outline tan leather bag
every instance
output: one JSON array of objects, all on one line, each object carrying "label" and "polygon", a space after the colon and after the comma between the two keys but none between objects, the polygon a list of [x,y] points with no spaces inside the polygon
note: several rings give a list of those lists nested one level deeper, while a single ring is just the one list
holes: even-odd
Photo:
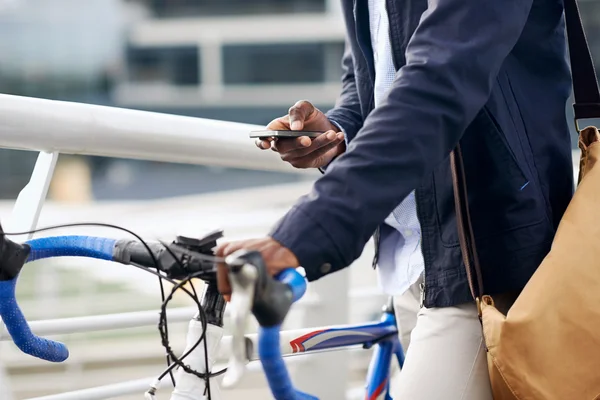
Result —
[{"label": "tan leather bag", "polygon": [[[505,316],[495,307],[493,297],[485,295],[466,199],[466,187],[460,146],[451,155],[456,208],[461,248],[472,294],[479,306],[487,352],[490,377],[495,400],[600,400],[600,162],[600,134],[594,126],[580,131],[579,146],[581,150],[580,171],[577,189],[559,225],[551,250]],[[592,62],[575,0],[564,0],[574,88],[576,126],[578,119],[600,118],[600,95]]]}]

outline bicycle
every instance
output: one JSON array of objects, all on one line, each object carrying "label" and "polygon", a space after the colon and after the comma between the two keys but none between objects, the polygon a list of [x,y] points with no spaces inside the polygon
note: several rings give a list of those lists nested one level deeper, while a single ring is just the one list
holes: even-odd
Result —
[{"label": "bicycle", "polygon": [[[170,400],[199,400],[220,399],[220,389],[212,379],[224,372],[222,386],[233,387],[242,378],[247,361],[260,360],[274,399],[318,399],[294,388],[283,359],[287,356],[359,345],[366,349],[375,347],[369,367],[366,382],[366,400],[389,399],[389,381],[392,358],[396,358],[401,369],[404,362],[404,354],[399,341],[392,301],[383,308],[380,320],[360,325],[345,325],[287,331],[279,330],[293,302],[302,297],[306,290],[306,279],[297,269],[287,269],[273,279],[268,275],[260,253],[240,251],[223,260],[216,259],[212,250],[223,235],[219,230],[198,239],[180,236],[170,243],[147,243],[132,232],[114,225],[81,223],[60,226],[100,225],[120,229],[134,236],[137,240],[82,236],[61,236],[33,239],[21,244],[9,240],[0,225],[0,315],[16,346],[26,354],[53,362],[62,362],[68,358],[68,350],[64,344],[35,336],[31,331],[15,299],[15,288],[19,274],[25,263],[44,258],[74,256],[102,259],[141,268],[173,283],[171,293],[163,300],[158,328],[167,354],[168,368],[151,384],[145,399],[153,399],[162,379],[178,365],[177,380]],[[199,310],[189,324],[186,348],[181,357],[177,357],[169,346],[166,315],[166,306],[176,290],[182,290],[193,298]],[[223,320],[226,303],[216,288],[216,262],[224,262],[228,265],[233,297],[229,303],[233,324],[232,351],[227,370],[212,372],[218,349],[223,337]],[[207,283],[201,302],[192,286],[191,290],[183,286],[192,279],[199,279]],[[245,335],[244,325],[251,312],[259,323],[259,334]],[[37,232],[59,227],[37,229]]]}]

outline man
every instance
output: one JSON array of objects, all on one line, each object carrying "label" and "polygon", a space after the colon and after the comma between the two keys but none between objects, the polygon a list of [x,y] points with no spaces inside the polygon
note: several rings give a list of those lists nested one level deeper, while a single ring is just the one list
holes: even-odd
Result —
[{"label": "man", "polygon": [[[327,132],[312,141],[308,138],[258,143],[263,150],[272,146],[284,160],[299,168],[323,168],[326,173],[316,182],[311,193],[301,198],[266,238],[223,244],[216,250],[223,256],[242,248],[261,251],[271,273],[302,265],[311,281],[350,265],[361,253],[370,236],[377,232],[380,256],[378,264],[386,292],[396,295],[402,332],[411,332],[410,345],[395,398],[412,400],[463,399],[483,400],[492,399],[477,311],[470,294],[459,247],[448,155],[460,141],[466,170],[470,212],[487,294],[511,293],[522,289],[550,248],[554,233],[573,192],[572,160],[564,107],[570,91],[561,0],[342,0],[348,35],[342,93],[336,106],[325,115],[307,102],[298,102],[287,115],[270,123],[270,129],[319,130]],[[230,290],[221,268],[220,284],[223,294]]]}]

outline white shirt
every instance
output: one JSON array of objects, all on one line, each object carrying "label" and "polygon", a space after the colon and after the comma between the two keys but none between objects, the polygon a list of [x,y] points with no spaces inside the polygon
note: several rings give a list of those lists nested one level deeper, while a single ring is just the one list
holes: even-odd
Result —
[{"label": "white shirt", "polygon": [[[380,242],[378,264],[379,285],[386,294],[397,295],[404,293],[411,285],[415,283],[424,270],[424,263],[421,248],[421,228],[417,216],[415,194],[413,190],[386,219],[385,223],[395,229],[392,234],[388,235]],[[384,0],[369,0],[368,6],[369,10],[370,29],[375,69],[375,85],[374,89],[375,107],[377,107],[385,97],[394,80],[396,72],[393,62],[389,31],[389,21]]]}]

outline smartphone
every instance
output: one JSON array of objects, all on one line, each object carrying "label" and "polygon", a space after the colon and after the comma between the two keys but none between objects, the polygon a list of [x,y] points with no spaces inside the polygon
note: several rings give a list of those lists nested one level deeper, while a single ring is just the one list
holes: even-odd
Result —
[{"label": "smartphone", "polygon": [[257,131],[250,131],[250,138],[256,138],[265,139],[270,137],[275,138],[294,138],[304,136],[314,138],[324,133],[325,132],[309,131],[302,131],[280,130],[261,130]]}]

